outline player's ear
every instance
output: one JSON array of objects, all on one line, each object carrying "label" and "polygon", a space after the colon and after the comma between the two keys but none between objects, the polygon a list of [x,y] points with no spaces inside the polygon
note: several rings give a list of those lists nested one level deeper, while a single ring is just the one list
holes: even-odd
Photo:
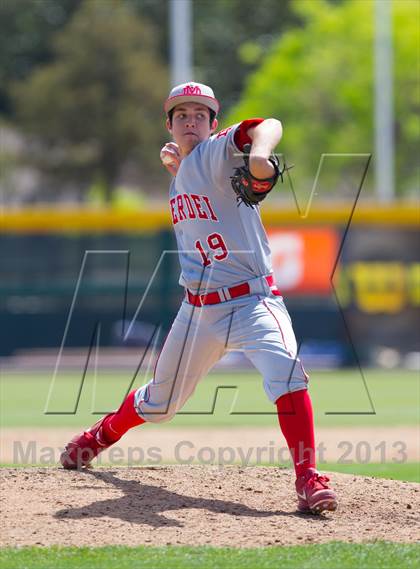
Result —
[{"label": "player's ear", "polygon": [[172,134],[172,130],[171,123],[168,117],[166,120],[166,127],[168,131]]},{"label": "player's ear", "polygon": [[212,123],[211,126],[211,133],[215,132],[216,128],[217,130],[218,124],[218,120],[215,118]]}]

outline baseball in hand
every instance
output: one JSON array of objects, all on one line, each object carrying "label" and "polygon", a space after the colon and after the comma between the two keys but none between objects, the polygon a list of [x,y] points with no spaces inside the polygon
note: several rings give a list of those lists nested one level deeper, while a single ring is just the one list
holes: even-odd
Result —
[{"label": "baseball in hand", "polygon": [[169,165],[174,163],[174,157],[168,154],[164,154],[161,159],[163,164],[165,165]]}]

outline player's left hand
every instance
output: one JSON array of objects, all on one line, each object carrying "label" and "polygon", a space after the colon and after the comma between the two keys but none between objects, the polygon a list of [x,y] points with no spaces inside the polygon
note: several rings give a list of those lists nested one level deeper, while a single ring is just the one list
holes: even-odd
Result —
[{"label": "player's left hand", "polygon": [[244,155],[243,154],[244,165],[235,169],[234,174],[231,178],[232,187],[237,195],[238,204],[245,203],[246,206],[251,207],[257,205],[265,198],[275,185],[278,179],[282,174],[279,169],[279,163],[278,159],[275,155],[271,155],[268,160],[262,158],[262,165],[260,157],[256,157],[256,161],[253,165],[255,169],[263,174],[264,178],[257,178],[254,172],[250,171],[251,162],[250,158],[251,144],[246,144],[243,149]]}]

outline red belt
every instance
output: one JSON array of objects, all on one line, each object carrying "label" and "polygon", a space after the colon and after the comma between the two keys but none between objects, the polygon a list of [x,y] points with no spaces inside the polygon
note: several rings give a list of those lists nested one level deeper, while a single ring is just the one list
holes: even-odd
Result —
[{"label": "red belt", "polygon": [[[186,297],[189,303],[195,306],[199,306],[216,304],[228,301],[229,300],[243,296],[250,295],[251,289],[249,282],[245,282],[229,288],[222,288],[206,294],[196,295],[187,289],[186,290]],[[272,274],[264,277],[270,287],[272,295],[280,296],[280,293],[276,286]]]}]

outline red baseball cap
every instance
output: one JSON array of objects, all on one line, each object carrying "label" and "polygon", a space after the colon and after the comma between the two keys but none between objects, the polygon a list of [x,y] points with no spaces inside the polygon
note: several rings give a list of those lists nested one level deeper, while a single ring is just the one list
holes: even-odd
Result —
[{"label": "red baseball cap", "polygon": [[192,82],[184,83],[174,87],[170,93],[164,104],[164,111],[167,113],[177,105],[186,102],[195,102],[200,103],[208,107],[217,114],[219,110],[220,105],[214,94],[213,90],[208,86],[200,83]]}]

